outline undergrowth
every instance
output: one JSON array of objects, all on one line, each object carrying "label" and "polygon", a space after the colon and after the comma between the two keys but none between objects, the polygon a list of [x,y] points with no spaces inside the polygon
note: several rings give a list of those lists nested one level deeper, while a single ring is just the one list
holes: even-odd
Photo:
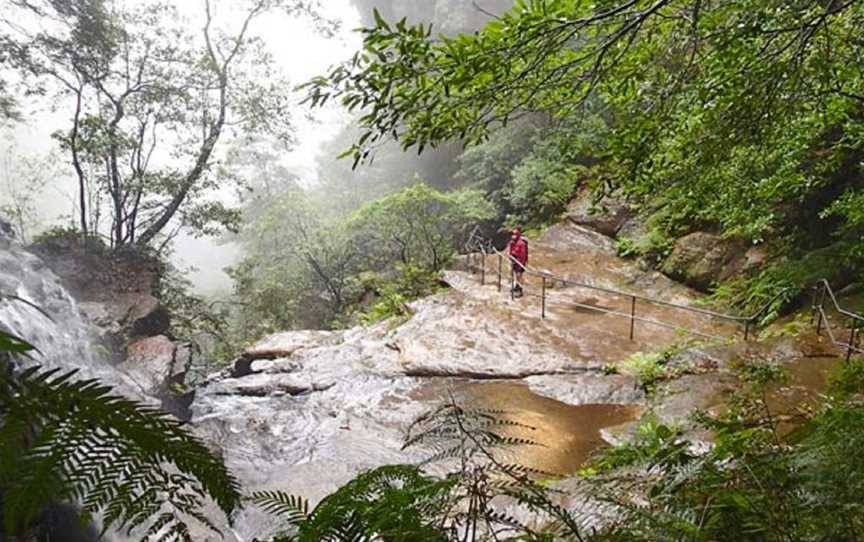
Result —
[{"label": "undergrowth", "polygon": [[407,305],[411,301],[438,291],[441,287],[437,272],[409,264],[401,264],[397,266],[397,273],[394,278],[386,280],[383,285],[378,288],[378,299],[366,312],[361,315],[361,322],[367,325],[391,318],[395,318],[396,325],[405,321],[410,317],[410,311]]}]

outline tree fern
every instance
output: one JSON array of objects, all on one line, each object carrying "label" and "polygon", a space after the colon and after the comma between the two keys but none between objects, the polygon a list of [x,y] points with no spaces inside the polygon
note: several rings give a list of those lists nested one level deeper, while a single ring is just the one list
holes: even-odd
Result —
[{"label": "tree fern", "polygon": [[449,539],[440,519],[451,502],[451,491],[455,483],[452,479],[439,480],[421,473],[417,467],[406,465],[394,465],[379,468],[362,474],[324,499],[310,513],[308,501],[282,492],[262,492],[253,494],[251,499],[253,503],[283,520],[292,533],[279,536],[275,541],[308,542],[367,542],[376,541],[401,542],[445,542]]},{"label": "tree fern", "polygon": [[[202,513],[209,498],[229,517],[241,502],[239,483],[227,470],[222,460],[189,432],[182,423],[150,406],[111,394],[111,389],[94,380],[75,380],[75,371],[64,373],[33,368],[16,374],[6,370],[0,371],[0,492],[2,496],[2,523],[4,532],[13,535],[25,532],[44,507],[53,502],[71,502],[79,505],[86,518],[101,514],[104,528],[146,529],[144,538],[158,540],[191,540],[187,522],[193,520],[205,528],[218,532],[214,524]],[[0,352],[28,352],[33,347],[16,337],[0,332]]]}]

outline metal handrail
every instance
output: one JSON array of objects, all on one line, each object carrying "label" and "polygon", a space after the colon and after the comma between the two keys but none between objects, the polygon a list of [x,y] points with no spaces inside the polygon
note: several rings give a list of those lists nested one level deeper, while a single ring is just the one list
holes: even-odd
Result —
[{"label": "metal handrail", "polygon": [[[655,298],[623,291],[579,282],[559,277],[548,272],[535,270],[525,264],[525,274],[542,278],[544,288],[542,317],[545,318],[545,281],[549,279],[560,282],[565,285],[585,288],[631,299],[631,313],[627,314],[576,303],[575,305],[610,314],[625,316],[631,318],[631,341],[633,337],[633,322],[638,321],[645,321],[655,324],[669,327],[680,328],[671,324],[640,318],[635,315],[635,304],[637,300],[657,305],[695,313],[740,324],[745,323],[745,341],[749,338],[750,329],[778,298],[787,292],[788,288],[781,290],[752,315],[748,316],[731,315],[705,309],[670,302]],[[490,252],[507,259],[512,263],[519,263],[509,254],[504,254],[492,245],[491,241],[479,236],[475,227],[465,245],[469,255],[476,249],[483,255],[483,282],[485,282],[485,258]],[[688,329],[686,331],[699,335],[711,337],[718,337]],[[468,266],[472,267],[469,259]]]},{"label": "metal handrail", "polygon": [[[814,302],[812,307],[813,311],[818,313],[817,334],[821,336],[822,323],[825,322],[825,328],[832,343],[836,346],[841,347],[846,349],[846,361],[849,361],[853,352],[864,354],[864,348],[855,345],[856,335],[860,341],[860,328],[864,327],[864,316],[847,310],[842,308],[837,300],[836,296],[827,279],[822,278],[817,281],[817,285],[814,288]],[[848,342],[844,343],[836,338],[831,327],[824,307],[827,294],[837,313],[860,322],[857,326],[854,322],[850,325],[850,334]],[[816,304],[816,298],[820,300]]]}]

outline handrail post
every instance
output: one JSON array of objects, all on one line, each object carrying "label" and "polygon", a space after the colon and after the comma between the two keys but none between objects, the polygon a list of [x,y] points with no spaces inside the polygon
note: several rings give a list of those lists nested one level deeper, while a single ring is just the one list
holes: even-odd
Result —
[{"label": "handrail post", "polygon": [[852,353],[854,349],[854,342],[857,329],[854,319],[851,323],[851,328],[848,348],[847,351],[845,361],[848,362],[850,361]]},{"label": "handrail post", "polygon": [[635,334],[635,321],[636,301],[636,297],[631,295],[631,307],[630,330],[630,340],[633,341]]},{"label": "handrail post", "polygon": [[498,258],[497,281],[497,287],[499,293],[502,287],[502,267],[503,259],[500,253],[498,253]]},{"label": "handrail post", "polygon": [[747,319],[745,323],[744,337],[744,341],[747,342],[749,339],[749,335],[751,323],[751,319]]},{"label": "handrail post", "polygon": [[546,318],[546,276],[544,273],[542,276],[542,283],[541,306],[541,318],[544,319]]},{"label": "handrail post", "polygon": [[823,311],[825,294],[826,292],[824,284],[820,284],[819,301],[816,309],[818,313],[816,334],[821,335],[822,326],[823,320]]},{"label": "handrail post", "polygon": [[812,286],[811,312],[811,316],[810,325],[814,325],[817,315],[818,311],[817,306],[817,300],[819,292],[819,284]]}]

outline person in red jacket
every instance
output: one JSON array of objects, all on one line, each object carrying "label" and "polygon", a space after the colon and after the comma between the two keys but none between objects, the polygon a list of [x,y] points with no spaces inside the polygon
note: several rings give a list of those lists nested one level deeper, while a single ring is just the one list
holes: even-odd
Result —
[{"label": "person in red jacket", "polygon": [[521,296],[523,292],[522,283],[523,285],[523,274],[527,266],[528,258],[528,248],[527,241],[522,237],[520,228],[515,228],[512,232],[511,239],[508,245],[508,250],[511,258],[512,268],[514,274],[515,280],[513,287],[513,292]]}]

